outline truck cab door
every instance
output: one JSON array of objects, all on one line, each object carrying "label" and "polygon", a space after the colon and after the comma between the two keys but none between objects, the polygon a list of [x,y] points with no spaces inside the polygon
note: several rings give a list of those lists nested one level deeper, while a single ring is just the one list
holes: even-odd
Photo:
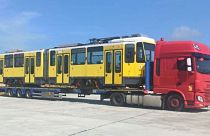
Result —
[{"label": "truck cab door", "polygon": [[[177,69],[178,69],[176,85],[177,89],[182,91],[185,95],[186,96],[188,96],[187,99],[193,101],[195,97],[194,96],[194,92],[193,88],[195,83],[195,74],[192,72],[193,70],[192,62],[190,62],[190,65],[192,66],[188,66],[187,61],[187,60],[192,61],[192,58],[190,57],[180,57],[182,58],[178,58],[177,63]],[[190,68],[190,72],[189,70]]]}]

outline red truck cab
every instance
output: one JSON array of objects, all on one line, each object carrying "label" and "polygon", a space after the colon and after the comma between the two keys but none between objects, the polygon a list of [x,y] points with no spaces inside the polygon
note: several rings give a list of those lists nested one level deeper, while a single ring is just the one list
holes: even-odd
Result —
[{"label": "red truck cab", "polygon": [[164,94],[164,102],[167,109],[172,110],[181,110],[184,108],[202,108],[210,106],[210,52],[209,47],[205,45],[197,42],[189,41],[164,41],[162,40],[157,42],[155,51],[155,55],[153,79],[153,89],[154,93],[159,94]]}]

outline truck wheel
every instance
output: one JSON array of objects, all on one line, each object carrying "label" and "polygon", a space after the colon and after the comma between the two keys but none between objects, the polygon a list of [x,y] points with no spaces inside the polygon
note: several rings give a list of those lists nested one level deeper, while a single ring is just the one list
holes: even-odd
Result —
[{"label": "truck wheel", "polygon": [[21,98],[23,95],[22,96],[22,92],[19,88],[17,91],[17,97]]},{"label": "truck wheel", "polygon": [[111,100],[111,105],[118,106],[123,106],[125,103],[125,99],[124,94],[120,93],[113,93],[112,95],[111,93],[110,102]]},{"label": "truck wheel", "polygon": [[32,95],[29,89],[28,91],[27,89],[26,94],[26,98],[30,99],[31,97],[32,99]]},{"label": "truck wheel", "polygon": [[176,94],[174,94],[170,95],[167,99],[166,104],[168,110],[177,111],[182,111],[184,108],[184,101],[182,97],[180,95]]}]

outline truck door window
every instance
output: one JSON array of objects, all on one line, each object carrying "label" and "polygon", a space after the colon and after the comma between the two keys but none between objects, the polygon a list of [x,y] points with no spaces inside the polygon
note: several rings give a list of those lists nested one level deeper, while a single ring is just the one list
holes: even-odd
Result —
[{"label": "truck door window", "polygon": [[187,57],[181,57],[177,59],[177,69],[181,71],[187,71],[188,66],[187,63]]}]

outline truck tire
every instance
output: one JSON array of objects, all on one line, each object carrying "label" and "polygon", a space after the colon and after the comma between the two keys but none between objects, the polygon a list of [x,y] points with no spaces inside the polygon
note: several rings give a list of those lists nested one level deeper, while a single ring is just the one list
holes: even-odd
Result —
[{"label": "truck tire", "polygon": [[184,108],[184,101],[182,97],[183,96],[181,96],[177,94],[172,94],[170,95],[169,95],[166,101],[166,107],[168,110],[175,111],[182,111]]},{"label": "truck tire", "polygon": [[27,90],[25,96],[27,97],[25,98],[31,99],[32,97],[31,91],[29,90]]},{"label": "truck tire", "polygon": [[118,106],[123,106],[125,103],[125,97],[123,93],[115,93],[111,94],[110,100],[111,104],[111,105]]}]

